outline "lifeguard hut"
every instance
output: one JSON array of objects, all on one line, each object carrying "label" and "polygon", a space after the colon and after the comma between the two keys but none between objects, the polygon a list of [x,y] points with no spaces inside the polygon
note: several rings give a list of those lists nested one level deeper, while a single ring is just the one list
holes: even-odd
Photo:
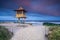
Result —
[{"label": "lifeguard hut", "polygon": [[24,24],[25,23],[26,15],[25,14],[26,10],[22,7],[18,8],[20,9],[15,10],[16,12],[16,16],[18,19],[19,24],[20,23],[20,19],[22,19],[21,22],[22,20]]}]

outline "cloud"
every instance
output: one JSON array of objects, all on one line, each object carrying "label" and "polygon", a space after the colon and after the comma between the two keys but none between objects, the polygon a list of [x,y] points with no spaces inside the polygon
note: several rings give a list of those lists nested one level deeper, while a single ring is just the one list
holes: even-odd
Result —
[{"label": "cloud", "polygon": [[[27,10],[31,12],[31,11],[36,12],[41,12],[47,15],[60,16],[60,14],[59,9],[60,11],[59,7],[60,8],[58,4],[59,4],[59,0],[22,0],[21,4],[20,3],[21,0],[20,1],[19,0],[17,4],[22,5],[26,6],[28,9]],[[50,7],[50,8],[49,9],[49,7]]]},{"label": "cloud", "polygon": [[[4,0],[0,0],[0,5],[2,8],[13,9],[13,10],[19,8],[22,5],[28,12],[37,12],[37,13],[39,12],[40,14],[52,15],[52,16],[60,16],[60,9],[59,9],[60,7],[59,6],[60,5],[60,1],[59,0],[10,0],[8,1],[8,0],[6,0],[4,1]],[[41,12],[41,13],[40,12]]]}]

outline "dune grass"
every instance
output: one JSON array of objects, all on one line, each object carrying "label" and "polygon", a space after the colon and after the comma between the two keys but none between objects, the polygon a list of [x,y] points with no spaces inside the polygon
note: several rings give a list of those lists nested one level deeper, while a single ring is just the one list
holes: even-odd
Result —
[{"label": "dune grass", "polygon": [[0,26],[0,40],[9,40],[12,36],[12,32],[8,31],[9,30],[4,27],[4,26]]},{"label": "dune grass", "polygon": [[60,40],[60,24],[56,24],[50,23],[46,23],[42,24],[46,26],[49,27],[49,31],[48,40]]}]

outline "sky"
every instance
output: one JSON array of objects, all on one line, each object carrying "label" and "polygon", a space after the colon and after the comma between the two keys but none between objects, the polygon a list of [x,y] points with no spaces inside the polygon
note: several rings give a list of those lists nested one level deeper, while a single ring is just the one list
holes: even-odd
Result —
[{"label": "sky", "polygon": [[27,16],[26,20],[60,20],[60,0],[0,0],[0,20],[17,20],[17,18],[15,16],[16,12],[14,10],[18,9],[21,5],[27,12],[26,15]]}]

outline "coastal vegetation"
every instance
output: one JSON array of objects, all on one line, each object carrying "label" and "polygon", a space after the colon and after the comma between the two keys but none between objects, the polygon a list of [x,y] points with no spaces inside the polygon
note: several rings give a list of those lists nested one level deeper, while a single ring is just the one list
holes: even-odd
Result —
[{"label": "coastal vegetation", "polygon": [[49,29],[48,40],[60,40],[60,24],[48,23],[46,23],[42,24],[46,26],[50,28]]},{"label": "coastal vegetation", "polygon": [[4,27],[4,26],[0,26],[0,40],[9,40],[12,36],[12,32],[8,31],[9,30]]},{"label": "coastal vegetation", "polygon": [[60,24],[57,24],[45,22],[44,24],[43,22],[43,25],[48,26],[60,26]]}]

